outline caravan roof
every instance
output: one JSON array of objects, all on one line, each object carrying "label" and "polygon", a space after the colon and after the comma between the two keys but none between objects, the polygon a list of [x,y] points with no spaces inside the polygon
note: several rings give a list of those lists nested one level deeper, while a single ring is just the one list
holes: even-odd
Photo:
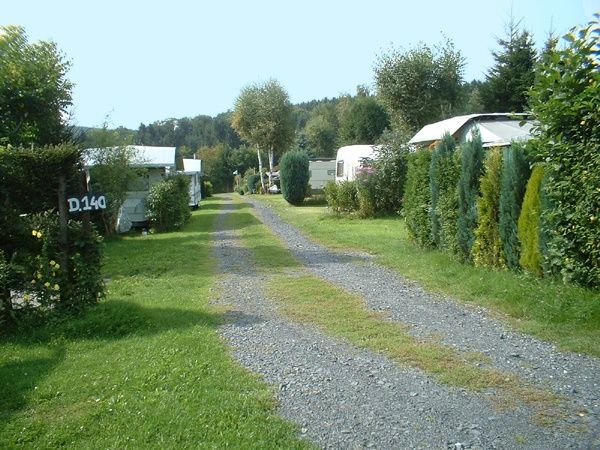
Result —
[{"label": "caravan roof", "polygon": [[447,132],[456,138],[460,143],[470,139],[475,130],[479,131],[483,141],[484,147],[509,145],[513,141],[528,140],[531,136],[531,130],[534,124],[527,114],[492,113],[488,114],[477,114],[458,116],[424,126],[408,143],[413,144],[428,145],[441,139]]},{"label": "caravan roof", "polygon": [[[131,165],[138,167],[175,167],[175,161],[176,147],[164,147],[150,146],[130,145],[126,147],[132,154]],[[106,149],[96,148],[94,149],[87,149],[84,163],[86,167],[90,167],[96,165],[97,161],[95,153]]]}]

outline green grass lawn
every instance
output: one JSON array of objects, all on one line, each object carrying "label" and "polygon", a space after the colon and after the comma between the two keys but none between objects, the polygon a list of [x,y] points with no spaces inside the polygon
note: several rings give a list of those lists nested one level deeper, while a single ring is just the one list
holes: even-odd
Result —
[{"label": "green grass lawn", "polygon": [[563,349],[600,356],[600,292],[588,290],[545,279],[538,279],[505,271],[484,269],[462,264],[449,255],[438,251],[427,251],[419,249],[409,240],[403,220],[395,217],[364,220],[336,217],[328,213],[323,205],[312,205],[293,207],[287,204],[280,195],[262,196],[252,196],[274,208],[283,219],[296,226],[313,239],[333,248],[351,248],[370,252],[376,256],[378,262],[396,270],[405,277],[417,281],[428,290],[449,295],[460,300],[485,306],[507,319],[518,329],[558,344]]},{"label": "green grass lawn", "polygon": [[233,361],[215,329],[223,320],[222,312],[209,305],[216,276],[211,248],[210,232],[219,200],[203,202],[202,209],[194,213],[190,223],[180,232],[157,235],[125,237],[108,242],[105,275],[109,280],[107,298],[81,316],[0,340],[0,448],[189,448],[301,448],[307,445],[297,439],[295,427],[275,416],[273,396],[269,388]]}]

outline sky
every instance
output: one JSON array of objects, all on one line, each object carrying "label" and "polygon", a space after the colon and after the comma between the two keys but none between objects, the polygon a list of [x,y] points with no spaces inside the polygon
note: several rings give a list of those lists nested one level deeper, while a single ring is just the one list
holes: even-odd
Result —
[{"label": "sky", "polygon": [[53,40],[72,65],[67,76],[75,85],[73,92],[72,124],[83,126],[123,126],[134,129],[159,120],[217,114],[233,109],[236,97],[245,86],[275,78],[286,89],[293,103],[355,93],[358,84],[374,88],[374,68],[378,57],[392,50],[409,49],[420,41],[432,46],[450,38],[466,59],[464,80],[482,79],[493,64],[492,50],[498,50],[497,38],[505,36],[505,29],[511,15],[533,36],[539,49],[551,31],[562,37],[573,26],[588,23],[600,9],[600,0],[371,0],[367,1],[309,0],[296,1],[240,0],[188,1],[82,0],[0,0],[0,25],[22,25],[31,41]]}]

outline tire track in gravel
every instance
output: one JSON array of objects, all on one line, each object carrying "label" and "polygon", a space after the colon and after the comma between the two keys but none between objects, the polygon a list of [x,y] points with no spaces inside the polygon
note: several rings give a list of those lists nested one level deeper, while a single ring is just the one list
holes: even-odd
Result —
[{"label": "tire track in gravel", "polygon": [[[246,367],[262,376],[275,387],[280,415],[298,424],[302,435],[322,448],[515,448],[589,448],[598,444],[592,433],[568,433],[564,431],[536,426],[529,420],[531,411],[523,406],[507,411],[499,411],[493,407],[492,393],[480,394],[439,384],[424,372],[408,367],[400,367],[381,355],[369,351],[359,350],[341,340],[326,335],[314,327],[292,322],[280,315],[274,302],[265,297],[263,287],[270,277],[253,267],[249,251],[243,248],[235,231],[228,226],[228,214],[236,209],[229,199],[215,221],[214,250],[223,277],[220,282],[221,302],[230,307],[229,320],[221,329],[222,335],[233,349],[234,356]],[[343,286],[361,279],[362,288],[349,289],[362,295],[373,309],[390,311],[391,307],[373,307],[371,289],[377,292],[377,283],[371,285],[361,278],[365,268],[382,272],[386,282],[403,282],[394,274],[370,263],[355,262],[346,256],[336,254],[303,238],[298,231],[284,223],[271,211],[255,203],[260,218],[278,234],[307,267],[319,276]],[[403,284],[404,288],[386,302],[418,298],[426,295],[412,284]],[[514,339],[515,334],[502,328],[508,340]],[[464,321],[470,320],[471,310],[465,310]],[[434,305],[446,303],[431,299]],[[413,305],[408,301],[403,307],[409,308]],[[484,315],[481,310],[475,316]],[[486,318],[484,324],[493,321]]]}]

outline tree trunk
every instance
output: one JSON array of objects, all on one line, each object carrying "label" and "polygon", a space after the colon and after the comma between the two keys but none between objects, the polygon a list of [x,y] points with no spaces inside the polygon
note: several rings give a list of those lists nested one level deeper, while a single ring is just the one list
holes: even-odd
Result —
[{"label": "tree trunk", "polygon": [[58,184],[58,198],[59,220],[59,247],[61,251],[60,260],[61,268],[64,273],[68,273],[68,269],[67,265],[68,261],[68,212],[67,208],[66,177],[64,171],[59,175]]},{"label": "tree trunk", "polygon": [[260,149],[258,145],[256,146],[257,150],[257,154],[259,166],[259,172],[261,183],[263,193],[266,192],[264,181],[262,175],[263,169],[262,165],[262,161],[260,151]]},{"label": "tree trunk", "polygon": [[268,157],[269,155],[269,189],[272,185],[272,180],[273,164],[274,156],[273,147],[271,146],[269,150]]}]

